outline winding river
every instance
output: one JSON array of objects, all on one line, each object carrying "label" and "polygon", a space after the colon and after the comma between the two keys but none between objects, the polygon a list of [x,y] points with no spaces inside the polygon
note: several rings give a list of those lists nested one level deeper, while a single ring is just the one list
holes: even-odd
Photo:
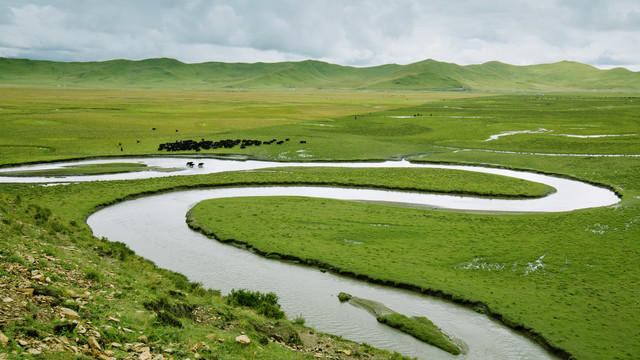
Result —
[{"label": "winding river", "polygon": [[[478,171],[521,178],[547,184],[556,188],[556,192],[542,199],[513,200],[491,199],[359,189],[345,189],[322,187],[249,187],[181,191],[145,197],[119,203],[96,212],[87,221],[96,236],[123,242],[138,254],[165,268],[185,274],[191,280],[227,294],[233,287],[277,293],[283,308],[291,318],[301,315],[306,319],[306,324],[318,330],[423,359],[551,359],[555,358],[529,339],[482,314],[443,300],[407,291],[375,285],[319,271],[312,268],[264,258],[247,251],[213,241],[187,227],[185,220],[186,211],[204,199],[240,196],[304,196],[415,204],[423,206],[465,210],[527,212],[565,211],[616,204],[620,199],[609,190],[576,181],[539,174],[501,169],[446,165],[425,165],[399,161],[376,163],[279,163],[255,161],[234,161],[213,159],[163,158],[139,159],[118,159],[117,162],[141,162],[151,166],[184,168],[172,173],[151,171],[113,175],[58,178],[2,177],[0,172],[0,182],[67,182],[143,178],[231,171],[248,171],[271,168],[275,171],[287,171],[277,168],[292,166],[393,167],[431,167]],[[380,324],[366,311],[338,302],[337,295],[342,290],[355,296],[375,300],[407,316],[426,316],[446,332],[462,339],[469,347],[469,354],[454,356]],[[38,169],[63,166],[69,163],[21,167],[25,169]],[[185,168],[186,161],[204,162],[203,168]],[[73,163],[115,162],[111,159]]]}]

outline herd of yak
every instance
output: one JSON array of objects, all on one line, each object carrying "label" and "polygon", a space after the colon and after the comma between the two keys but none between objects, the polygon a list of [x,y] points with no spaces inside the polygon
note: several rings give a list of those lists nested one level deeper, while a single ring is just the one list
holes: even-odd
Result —
[{"label": "herd of yak", "polygon": [[[201,139],[201,141],[189,140],[180,140],[170,143],[163,143],[159,145],[158,151],[195,151],[197,152],[202,150],[217,149],[225,148],[230,149],[238,146],[242,149],[251,146],[256,146],[276,144],[279,145],[291,140],[287,138],[284,140],[280,140],[274,139],[267,141],[243,139],[235,139],[237,140],[228,139],[216,141]],[[305,139],[300,141],[301,144],[306,143]]]}]

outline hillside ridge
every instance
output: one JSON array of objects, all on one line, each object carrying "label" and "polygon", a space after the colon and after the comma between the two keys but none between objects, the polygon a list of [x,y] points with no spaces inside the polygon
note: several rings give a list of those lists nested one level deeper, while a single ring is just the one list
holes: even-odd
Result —
[{"label": "hillside ridge", "polygon": [[24,85],[90,87],[165,88],[213,89],[281,89],[285,88],[362,90],[501,91],[574,91],[597,90],[640,90],[640,73],[621,68],[602,70],[589,65],[571,61],[522,66],[506,64],[498,61],[490,61],[482,64],[460,65],[429,59],[407,65],[389,64],[367,67],[357,67],[338,65],[316,60],[268,63],[238,63],[208,62],[189,64],[170,58],[156,58],[140,60],[119,59],[96,62],[58,62],[54,61],[6,58],[0,57],[0,85]]}]

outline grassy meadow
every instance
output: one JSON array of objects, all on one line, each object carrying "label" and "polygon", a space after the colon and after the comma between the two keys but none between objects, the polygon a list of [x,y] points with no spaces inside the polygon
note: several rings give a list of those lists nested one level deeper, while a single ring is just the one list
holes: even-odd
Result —
[{"label": "grassy meadow", "polygon": [[[242,154],[261,159],[290,161],[411,159],[415,161],[480,164],[553,173],[611,186],[623,197],[615,206],[561,213],[516,215],[461,213],[302,198],[252,199],[224,199],[200,203],[191,214],[194,224],[219,238],[243,242],[266,254],[296,258],[340,272],[438,294],[467,305],[481,303],[506,324],[539,334],[548,344],[578,359],[632,359],[640,357],[640,246],[640,156],[599,157],[594,155],[638,155],[640,147],[640,98],[637,94],[613,93],[502,94],[454,92],[346,91],[326,90],[290,91],[262,90],[220,91],[45,88],[0,86],[0,165],[91,157],[158,155],[157,144],[184,139],[292,139],[281,145],[202,151],[198,155]],[[134,342],[141,332],[149,335],[156,348],[175,346],[186,354],[210,330],[227,341],[206,343],[219,358],[297,358],[280,347],[253,343],[247,348],[237,347],[232,338],[243,331],[259,339],[276,322],[226,305],[223,299],[169,272],[163,272],[118,246],[92,236],[84,221],[95,208],[140,195],[187,188],[241,184],[317,184],[406,189],[497,196],[541,196],[549,188],[487,176],[465,176],[449,170],[290,168],[274,172],[258,171],[46,187],[18,184],[0,184],[2,225],[2,263],[33,270],[53,268],[57,261],[27,262],[28,253],[46,254],[85,274],[96,304],[84,305],[84,318],[98,325],[112,325],[107,317],[119,312],[120,326],[135,330],[135,335],[102,327],[103,345],[113,342]],[[54,317],[39,317],[34,305],[28,318],[2,322],[2,330],[11,339],[3,349],[17,358],[28,355],[16,339],[45,337],[55,329]],[[175,324],[142,305],[152,300],[200,306],[224,321],[200,325],[191,318],[178,318],[183,327],[177,332]],[[63,289],[68,284],[51,270],[52,288]],[[6,265],[0,277],[5,281],[16,276]],[[390,356],[362,346],[357,352]],[[512,132],[492,140],[490,136]]]},{"label": "grassy meadow", "polygon": [[[315,120],[326,121],[349,114],[374,113],[387,109],[420,104],[429,101],[439,100],[440,95],[432,93],[395,93],[299,91],[295,92],[269,91],[209,91],[143,90],[135,89],[115,90],[103,89],[93,90],[70,88],[40,88],[0,86],[0,122],[2,129],[0,136],[0,165],[39,161],[49,161],[81,157],[155,155],[159,144],[178,140],[235,139],[250,135],[262,140],[295,136],[295,132],[279,130],[279,125],[287,124],[310,123],[308,131],[313,132]],[[272,150],[253,153],[253,155],[273,158],[280,154]],[[256,134],[250,129],[264,129]],[[448,97],[462,96],[452,92]],[[233,149],[242,153],[251,152]]]}]

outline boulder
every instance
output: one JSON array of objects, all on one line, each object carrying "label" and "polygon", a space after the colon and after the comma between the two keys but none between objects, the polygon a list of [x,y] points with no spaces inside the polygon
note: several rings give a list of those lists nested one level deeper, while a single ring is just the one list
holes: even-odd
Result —
[{"label": "boulder", "polygon": [[100,351],[102,350],[100,346],[95,337],[91,336],[87,338],[87,342],[92,349]]},{"label": "boulder", "polygon": [[9,339],[5,334],[0,331],[0,343],[3,344],[7,344],[9,340]]},{"label": "boulder", "polygon": [[71,309],[62,307],[61,306],[60,311],[63,316],[72,320],[78,319],[79,317],[78,313]]},{"label": "boulder", "polygon": [[251,342],[248,336],[244,335],[240,335],[235,338],[235,341],[241,344],[246,345],[250,343]]}]

